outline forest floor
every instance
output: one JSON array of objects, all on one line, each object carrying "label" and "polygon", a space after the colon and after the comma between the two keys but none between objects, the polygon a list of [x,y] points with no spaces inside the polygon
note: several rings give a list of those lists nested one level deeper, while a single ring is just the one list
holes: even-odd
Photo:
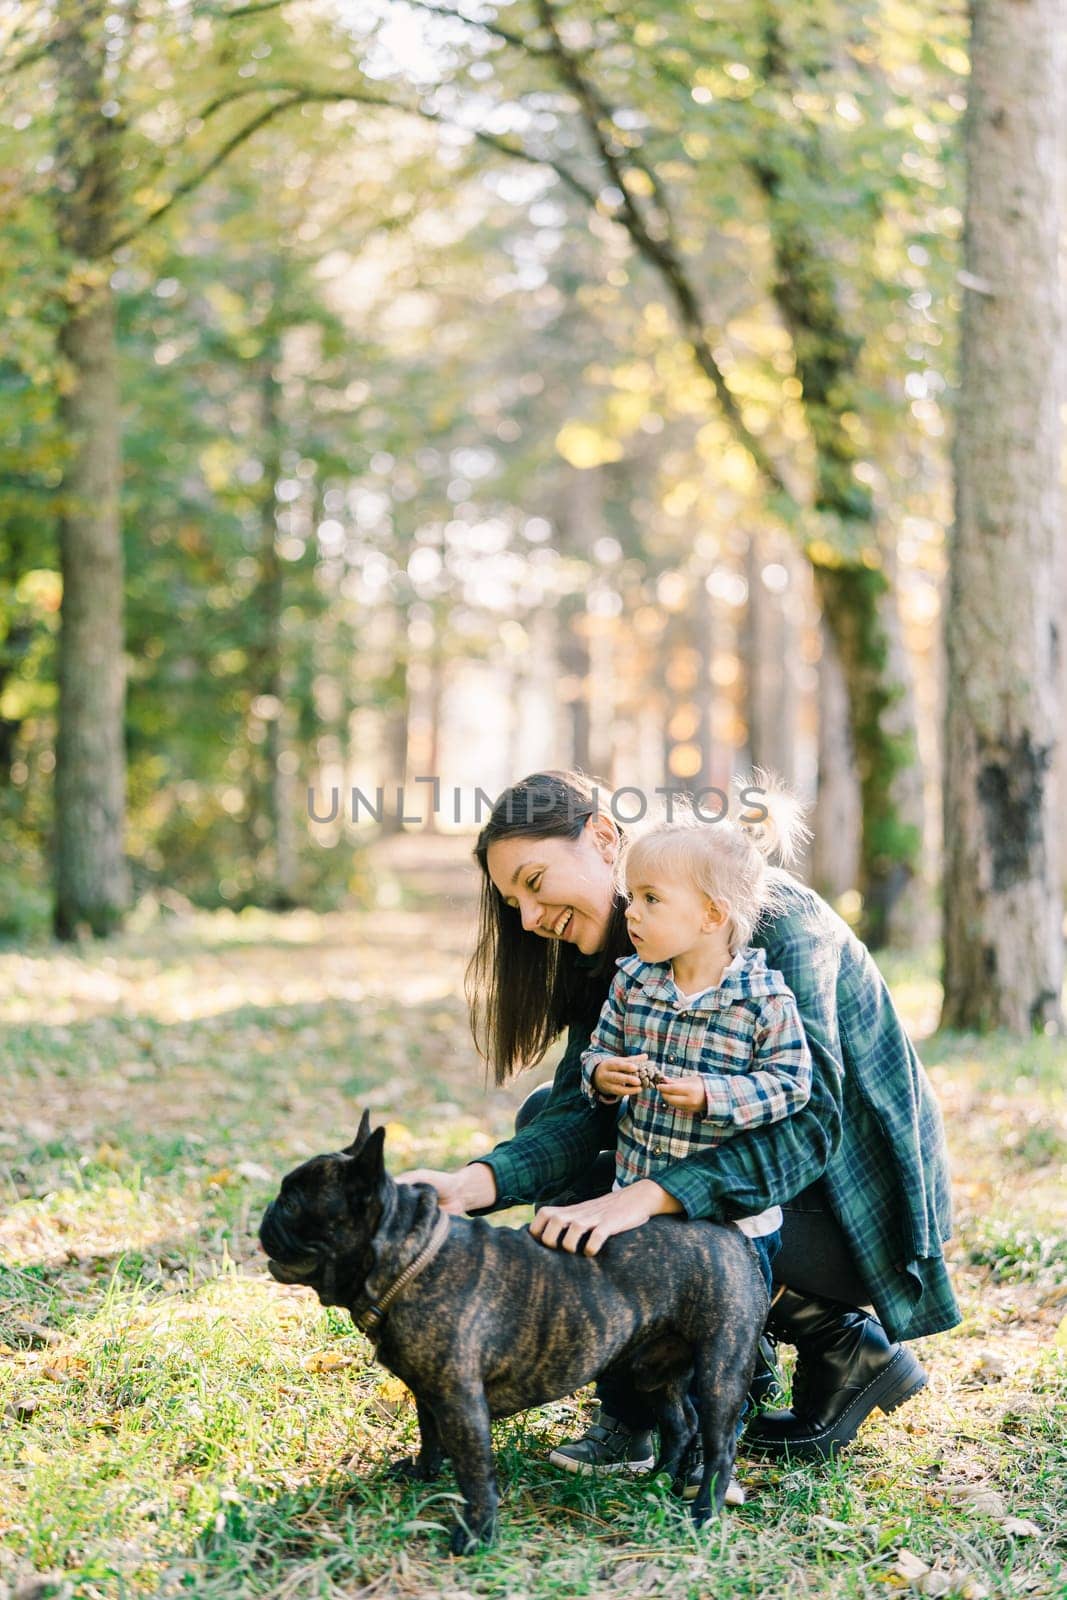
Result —
[{"label": "forest floor", "polygon": [[934,961],[885,964],[896,998],[920,1044],[945,1111],[956,1181],[957,1234],[951,1250],[964,1321],[955,1331],[914,1345],[930,1373],[930,1388],[891,1418],[875,1418],[833,1467],[771,1467],[738,1457],[749,1503],[697,1535],[662,1482],[577,1480],[544,1463],[550,1444],[581,1429],[587,1395],[496,1426],[503,1499],[497,1545],[461,1562],[443,1553],[455,1483],[400,1488],[382,1477],[383,1464],[412,1447],[416,1421],[406,1389],[373,1363],[371,1347],[342,1314],[269,1280],[254,1237],[263,1205],[291,1164],[354,1133],[362,1107],[386,1123],[390,1166],[454,1166],[506,1136],[529,1079],[506,1091],[488,1089],[469,1042],[460,981],[473,923],[473,881],[454,843],[405,839],[379,860],[379,905],[361,914],[147,917],[111,945],[0,951],[0,1049],[6,1072],[0,1123],[0,1534],[0,1595],[34,1600],[153,1595],[219,1600],[399,1595],[446,1599],[646,1595],[797,1600],[913,1594],[970,1599],[1067,1595],[1067,1049],[1061,1039],[1023,1043],[932,1034],[939,1004]]}]

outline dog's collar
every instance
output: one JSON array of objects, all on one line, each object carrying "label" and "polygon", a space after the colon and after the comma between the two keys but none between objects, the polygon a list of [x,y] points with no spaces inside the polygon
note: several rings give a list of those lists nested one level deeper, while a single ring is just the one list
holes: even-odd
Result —
[{"label": "dog's collar", "polygon": [[397,1298],[431,1262],[440,1250],[448,1236],[450,1221],[448,1214],[442,1213],[428,1242],[421,1251],[385,1292],[370,1302],[367,1308],[358,1314],[352,1312],[354,1324],[370,1337],[375,1339],[389,1308]]}]

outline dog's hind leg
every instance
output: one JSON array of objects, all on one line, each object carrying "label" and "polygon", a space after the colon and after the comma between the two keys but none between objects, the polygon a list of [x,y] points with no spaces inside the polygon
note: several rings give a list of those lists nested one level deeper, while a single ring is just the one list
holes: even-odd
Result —
[{"label": "dog's hind leg", "polygon": [[658,1405],[658,1423],[660,1438],[660,1447],[653,1473],[667,1472],[673,1482],[678,1476],[682,1459],[698,1427],[698,1417],[686,1393],[687,1378],[674,1380],[667,1388],[652,1396]]},{"label": "dog's hind leg", "polygon": [[416,1402],[420,1435],[420,1447],[416,1456],[401,1458],[391,1463],[387,1470],[387,1476],[394,1479],[424,1482],[436,1478],[441,1472],[445,1456],[441,1443],[435,1416],[428,1404],[416,1397]]},{"label": "dog's hind leg", "polygon": [[493,1538],[497,1505],[499,1500],[492,1452],[489,1410],[484,1391],[480,1388],[452,1391],[447,1398],[435,1399],[434,1408],[441,1446],[451,1459],[464,1504],[451,1535],[450,1548],[454,1555],[470,1554]]},{"label": "dog's hind leg", "polygon": [[740,1370],[736,1366],[724,1365],[711,1346],[702,1346],[695,1351],[695,1370],[698,1411],[704,1451],[704,1474],[698,1493],[690,1508],[694,1522],[700,1526],[722,1510],[735,1459],[740,1419],[743,1411],[751,1368],[749,1363]]}]

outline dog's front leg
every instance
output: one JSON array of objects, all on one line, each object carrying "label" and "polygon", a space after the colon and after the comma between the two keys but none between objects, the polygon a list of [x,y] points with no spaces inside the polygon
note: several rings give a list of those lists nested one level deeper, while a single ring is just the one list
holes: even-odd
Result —
[{"label": "dog's front leg", "polygon": [[498,1494],[492,1453],[489,1410],[484,1391],[480,1387],[455,1392],[434,1406],[442,1448],[451,1459],[464,1504],[451,1535],[450,1548],[454,1555],[472,1554],[480,1545],[490,1543],[494,1533]]},{"label": "dog's front leg", "polygon": [[433,1480],[440,1474],[445,1457],[434,1412],[426,1402],[416,1397],[416,1402],[420,1435],[420,1449],[415,1457],[403,1457],[391,1463],[388,1469],[388,1476],[395,1479],[424,1482]]}]

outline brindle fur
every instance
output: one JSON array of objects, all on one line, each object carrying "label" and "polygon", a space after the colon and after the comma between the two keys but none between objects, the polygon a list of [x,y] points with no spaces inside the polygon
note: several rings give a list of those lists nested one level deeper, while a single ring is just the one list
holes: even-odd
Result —
[{"label": "brindle fur", "polygon": [[[450,1541],[454,1554],[467,1553],[492,1538],[498,1501],[489,1422],[568,1395],[603,1373],[624,1374],[649,1395],[658,1415],[661,1443],[656,1468],[675,1479],[698,1424],[703,1436],[705,1474],[691,1513],[698,1526],[721,1508],[733,1465],[737,1430],[767,1310],[767,1295],[753,1250],[738,1229],[662,1216],[608,1241],[597,1257],[545,1248],[524,1229],[493,1227],[486,1220],[454,1217],[442,1250],[390,1308],[377,1335],[377,1356],[415,1395],[421,1434],[420,1454],[395,1465],[396,1474],[430,1480],[450,1456],[464,1502]],[[312,1286],[323,1303],[358,1311],[385,1292],[429,1240],[440,1214],[435,1191],[428,1185],[397,1185],[384,1170],[382,1128],[371,1134],[366,1112],[355,1142],[343,1152],[316,1156],[287,1175],[265,1214],[259,1234],[276,1280]],[[700,1418],[687,1398],[688,1380],[695,1370]]]}]

